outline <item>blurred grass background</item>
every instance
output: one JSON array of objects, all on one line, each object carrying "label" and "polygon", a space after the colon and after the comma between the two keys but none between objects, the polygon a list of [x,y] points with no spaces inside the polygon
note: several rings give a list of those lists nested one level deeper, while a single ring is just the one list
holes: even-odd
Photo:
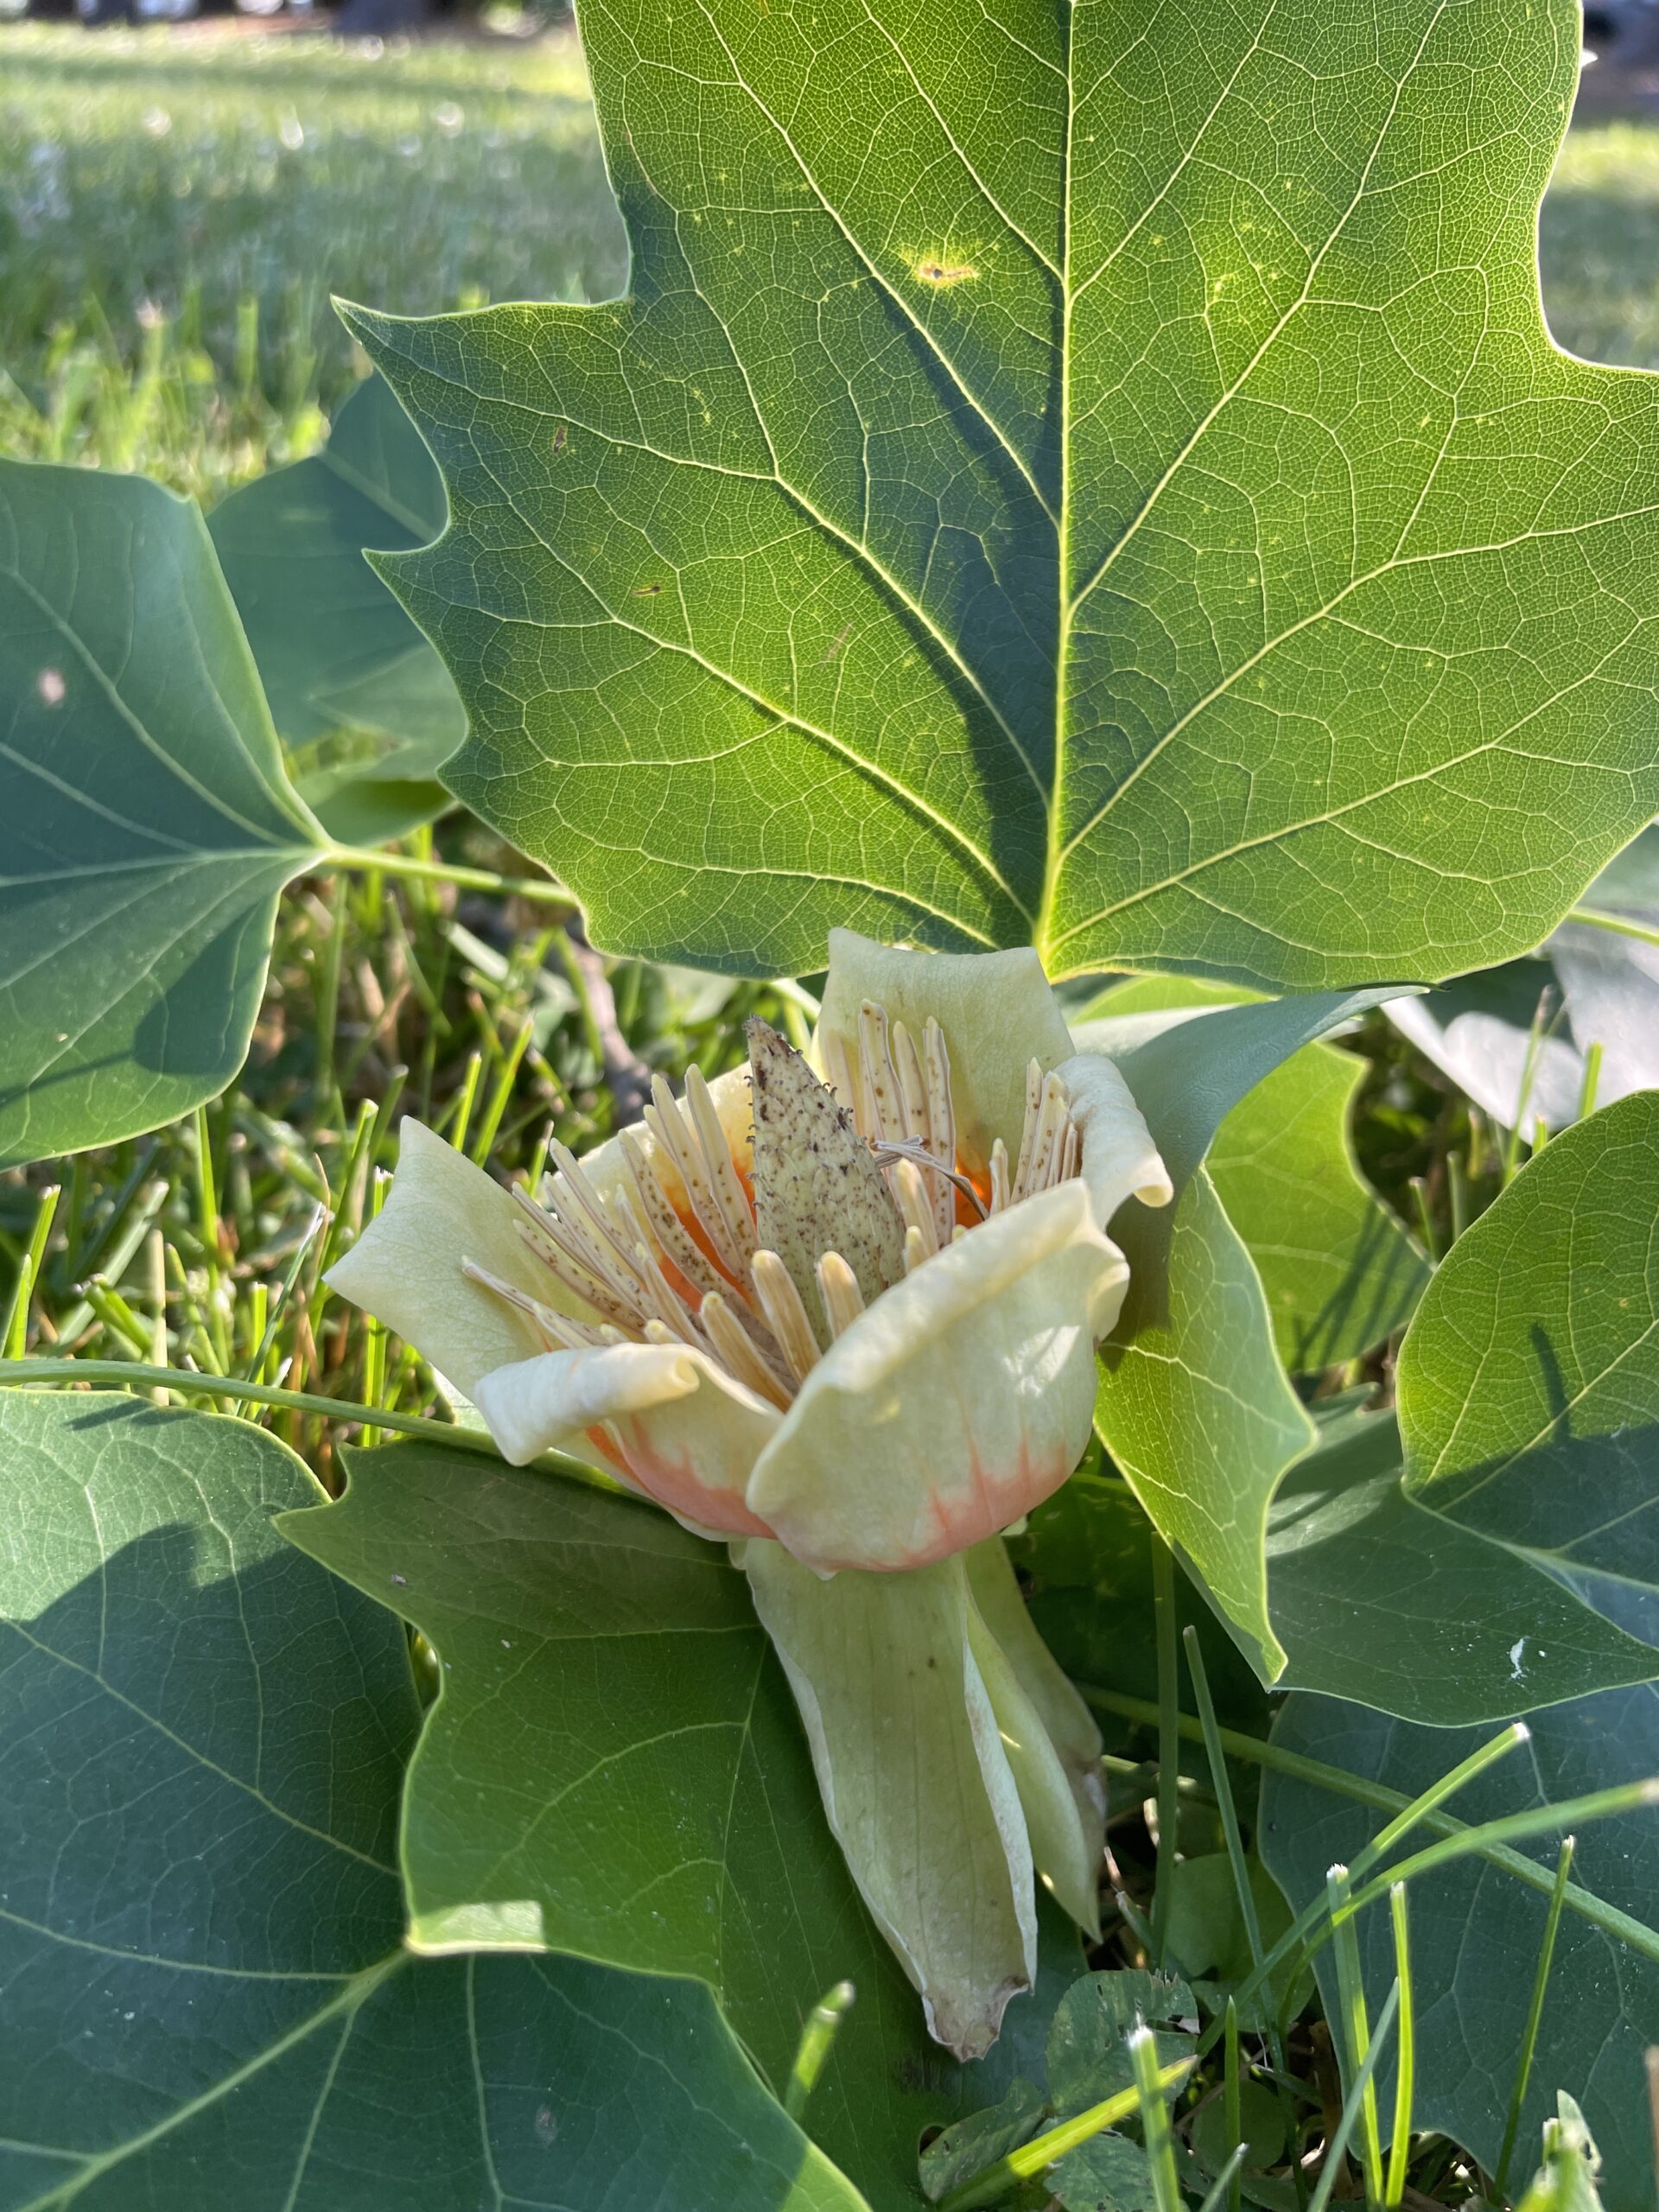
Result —
[{"label": "blurred grass background", "polygon": [[365,368],[329,305],[333,292],[411,314],[508,298],[604,298],[621,288],[625,242],[605,179],[579,48],[571,35],[344,43],[321,33],[257,34],[226,20],[186,29],[97,33],[47,24],[0,27],[0,453],[147,473],[207,499],[320,444],[330,414]]},{"label": "blurred grass background", "polygon": [[[232,17],[181,29],[89,34],[75,27],[25,24],[0,28],[0,452],[143,471],[209,499],[263,468],[312,450],[362,365],[328,305],[332,291],[407,314],[518,297],[585,300],[613,295],[624,280],[625,244],[603,174],[579,48],[571,33],[346,43],[315,31],[263,34]],[[1561,343],[1596,359],[1659,367],[1659,112],[1619,115],[1617,85],[1592,75],[1545,207],[1542,255],[1547,308]]]}]

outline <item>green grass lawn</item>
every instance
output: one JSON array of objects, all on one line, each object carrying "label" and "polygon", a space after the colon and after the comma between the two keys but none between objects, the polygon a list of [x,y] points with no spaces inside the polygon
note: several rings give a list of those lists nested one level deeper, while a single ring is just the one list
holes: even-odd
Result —
[{"label": "green grass lawn", "polygon": [[[599,298],[620,289],[625,248],[601,162],[579,50],[571,36],[346,44],[316,33],[265,37],[215,27],[92,35],[75,29],[21,25],[0,31],[0,452],[143,470],[209,498],[271,462],[308,450],[361,365],[328,305],[331,292],[409,313],[513,297]],[[1659,116],[1624,121],[1593,112],[1572,133],[1545,211],[1545,296],[1560,341],[1599,359],[1659,367]]]},{"label": "green grass lawn", "polygon": [[571,37],[344,44],[318,33],[263,37],[214,29],[89,35],[77,29],[27,26],[0,29],[0,452],[144,471],[207,496],[319,442],[325,418],[363,369],[328,302],[333,293],[411,313],[509,297],[601,297],[620,289],[626,262],[620,227],[604,177],[579,50]]}]

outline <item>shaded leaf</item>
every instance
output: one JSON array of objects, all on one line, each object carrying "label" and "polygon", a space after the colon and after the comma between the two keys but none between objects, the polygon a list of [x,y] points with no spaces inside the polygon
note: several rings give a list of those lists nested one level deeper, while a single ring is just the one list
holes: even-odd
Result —
[{"label": "shaded leaf", "polygon": [[[1399,1222],[1361,1177],[1350,1135],[1353,1100],[1366,1065],[1356,1057],[1312,1043],[1301,1046],[1262,1076],[1224,1116],[1211,1138],[1206,1163],[1227,1215],[1248,1247],[1262,1280],[1281,1360],[1294,1372],[1310,1372],[1359,1357],[1404,1324],[1428,1276],[1427,1264]],[[1079,1018],[1087,1031],[1093,1022],[1236,1002],[1242,995],[1235,988],[1178,977],[1152,977],[1122,984],[1095,1001]],[[1201,1060],[1186,1072],[1193,1089],[1205,1081]],[[1213,1039],[1223,1067],[1227,1058],[1224,1036]],[[1200,1049],[1211,1039],[1199,1029],[1191,1039]]]},{"label": "shaded leaf", "polygon": [[1571,0],[1413,0],[1337,15],[1314,0],[1147,11],[1124,0],[1064,16],[1041,0],[982,13],[879,7],[817,17],[729,0],[668,10],[598,0],[582,22],[609,171],[631,235],[632,296],[602,307],[508,307],[411,323],[353,311],[350,321],[416,417],[444,468],[454,518],[445,538],[394,563],[397,588],[456,672],[475,730],[448,778],[457,792],[577,890],[601,944],[763,974],[812,968],[831,924],[949,946],[1036,942],[1052,971],[1173,966],[1287,987],[1459,972],[1535,945],[1655,806],[1656,392],[1645,376],[1578,362],[1552,345],[1538,304],[1535,217],[1577,83],[1580,24]]},{"label": "shaded leaf", "polygon": [[[402,550],[437,537],[447,517],[441,477],[424,444],[382,378],[372,377],[346,400],[322,452],[255,479],[215,507],[207,524],[284,742],[294,754],[297,787],[337,839],[397,834],[442,810],[450,801],[431,778],[465,736],[466,715],[442,662],[363,556],[365,548]],[[334,758],[317,743],[340,730],[359,734],[350,758]]]},{"label": "shaded leaf", "polygon": [[289,784],[252,663],[199,513],[193,505],[140,479],[0,461],[0,694],[7,702],[0,780],[0,1166],[118,1140],[174,1119],[219,1091],[241,1066],[263,990],[279,891],[316,859],[324,839]]},{"label": "shaded leaf", "polygon": [[1319,1447],[1292,1469],[1274,1503],[1268,1545],[1270,1601],[1274,1623],[1289,1654],[1284,1686],[1327,1692],[1426,1723],[1450,1726],[1511,1715],[1659,1674],[1659,1651],[1580,1602],[1549,1570],[1547,1561],[1428,1512],[1405,1492],[1399,1431],[1391,1413],[1363,1414],[1350,1399],[1319,1411]]},{"label": "shaded leaf", "polygon": [[[1054,2194],[1067,2212],[1154,2212],[1158,2200],[1147,2153],[1139,2143],[1109,2130],[1090,2139],[1062,2158],[1047,2177]],[[1160,2038],[1160,2046],[1172,2039]]]},{"label": "shaded leaf", "polygon": [[[1604,2196],[1609,2212],[1648,2212],[1652,2193],[1652,2151],[1643,2052],[1659,2038],[1659,1932],[1645,1926],[1659,1883],[1659,1809],[1586,1824],[1580,1833],[1573,1881],[1630,1920],[1618,1932],[1586,1919],[1570,1895],[1561,1924],[1518,2142],[1535,2142],[1560,2084],[1570,2083],[1605,2157]],[[1501,2145],[1549,1898],[1501,1868],[1472,1858],[1411,1882],[1409,1903],[1416,2035],[1414,2127],[1446,2133],[1492,2171]],[[1659,1697],[1651,1687],[1615,1690],[1535,1714],[1531,1741],[1461,1791],[1446,1809],[1469,1824],[1659,1772]],[[1297,1694],[1287,1700],[1274,1732],[1276,1745],[1414,1796],[1472,1751],[1487,1733],[1415,1727],[1337,1700]],[[1258,1833],[1263,1856],[1298,1910],[1323,1891],[1329,1866],[1351,1860],[1387,1816],[1268,1770]],[[1396,1972],[1387,1901],[1360,1915],[1357,1927],[1373,2019]],[[1329,1945],[1316,1962],[1325,2005],[1337,2002]],[[1522,1847],[1542,1866],[1554,1868],[1557,1840],[1548,1835]],[[1392,2106],[1392,2053],[1384,2053],[1377,2073],[1380,2108]]]},{"label": "shaded leaf", "polygon": [[968,2116],[947,2128],[921,2152],[920,2166],[922,2192],[931,2203],[973,2178],[1031,2138],[1045,2115],[1046,2101],[1041,2091],[1025,2077],[1017,2077],[999,2104]]},{"label": "shaded leaf", "polygon": [[1131,1201],[1115,1216],[1111,1231],[1130,1262],[1130,1283],[1121,1318],[1103,1348],[1096,1428],[1147,1510],[1233,1629],[1266,1681],[1275,1680],[1285,1661],[1268,1612],[1265,1548],[1268,1503],[1287,1468],[1313,1441],[1313,1429],[1278,1357],[1262,1283],[1247,1247],[1226,1213],[1204,1160],[1221,1126],[1262,1080],[1323,1033],[1389,995],[1372,989],[1242,1004],[1167,1008],[1079,1022],[1076,1041],[1117,1061],[1176,1184],[1174,1205],[1156,1212]]},{"label": "shaded leaf", "polygon": [[1637,1093],[1555,1137],[1455,1245],[1419,1308],[1401,1359],[1398,1386],[1408,1495],[1446,1518],[1537,1561],[1609,1618],[1659,1643],[1659,1093]]},{"label": "shaded leaf", "polygon": [[412,1766],[402,1838],[415,1940],[424,1945],[549,1948],[639,1970],[693,1975],[713,1987],[733,2028],[774,2085],[785,2079],[806,2012],[827,1987],[847,1977],[860,1993],[813,2097],[812,2133],[880,2208],[912,2202],[919,2131],[994,2100],[1027,2061],[1020,2016],[1038,2003],[1017,1999],[992,2060],[963,2068],[926,2038],[915,1995],[866,1915],[825,1821],[786,1681],[727,1556],[644,1505],[420,1444],[353,1455],[344,1500],[283,1524],[295,1542],[419,1625],[440,1654],[444,1686]]},{"label": "shaded leaf", "polygon": [[[1141,2024],[1160,2030],[1180,2021],[1196,2022],[1197,2010],[1191,1989],[1179,1976],[1131,1968],[1089,1974],[1072,1984],[1056,2009],[1046,2048],[1050,2102],[1062,2118],[1075,2113],[1134,2086],[1135,2078],[1126,2038]],[[1189,2054],[1192,2045],[1192,2034],[1157,2034],[1158,2064],[1165,2068]]]},{"label": "shaded leaf", "polygon": [[505,2196],[528,2209],[673,2201],[694,2212],[857,2212],[861,2202],[761,2091],[704,1991],[562,1960],[461,1959],[422,1963],[405,1950],[395,1854],[397,1791],[416,1719],[404,1635],[395,1620],[279,1540],[270,1516],[320,1495],[302,1465],[271,1438],[241,1421],[156,1409],[133,1398],[9,1392],[0,1401],[0,1473],[8,1502],[0,1547],[0,2200],[20,2212],[471,2212]]}]

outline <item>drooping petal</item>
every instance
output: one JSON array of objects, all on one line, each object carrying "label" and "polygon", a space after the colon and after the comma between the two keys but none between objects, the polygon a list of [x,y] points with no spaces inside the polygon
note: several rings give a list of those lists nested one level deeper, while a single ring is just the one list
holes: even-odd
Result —
[{"label": "drooping petal", "polygon": [[1089,1441],[1095,1394],[1095,1344],[1115,1322],[1128,1279],[1124,1260],[1094,1224],[1084,1185],[1075,1179],[993,1218],[928,1262],[860,1315],[812,1370],[753,1470],[747,1503],[797,1556],[823,1573],[848,1567],[887,1571],[926,1565],[986,1539],[1052,1493],[1073,1470]]},{"label": "drooping petal", "polygon": [[1132,1195],[1148,1206],[1162,1207],[1173,1198],[1173,1184],[1137,1105],[1114,1061],[1087,1052],[1065,1059],[1057,1070],[1071,1100],[1071,1116],[1081,1134],[1081,1177],[1088,1191],[1094,1219],[1103,1230],[1124,1200]]},{"label": "drooping petal", "polygon": [[997,1136],[1017,1154],[1024,1121],[1027,1064],[1035,1058],[1046,1072],[1072,1055],[1069,1033],[1035,950],[1027,947],[975,956],[918,952],[882,945],[845,929],[830,934],[830,965],[819,1031],[837,1035],[855,1055],[858,1007],[867,999],[883,1006],[892,1022],[903,1022],[919,1042],[930,1016],[939,1023],[949,1051],[959,1147],[972,1172],[983,1170]]},{"label": "drooping petal", "polygon": [[[1038,1872],[1047,1879],[1058,1899],[1080,1924],[1092,1932],[1097,1928],[1097,1875],[1103,1854],[1107,1802],[1101,1762],[1103,1742],[1093,1716],[1042,1640],[1022,1599],[1004,1542],[997,1537],[963,1555],[969,1587],[979,1617],[1005,1659],[1031,1709],[1032,1720],[1022,1725],[1050,1745],[1063,1777],[1069,1803],[1043,1800],[1040,1819],[1027,1795],[1042,1772],[1040,1761],[1034,1761],[1032,1785],[1022,1781],[1020,1763],[1014,1759]],[[983,1669],[1006,1742],[1014,1732],[1012,1713],[1004,1713],[991,1670]]]},{"label": "drooping petal", "polygon": [[529,1318],[461,1273],[467,1260],[560,1312],[593,1318],[531,1253],[518,1231],[519,1212],[502,1186],[419,1122],[407,1117],[401,1125],[398,1166],[383,1211],[327,1274],[329,1287],[385,1324],[468,1397],[483,1374],[543,1351],[543,1340]]},{"label": "drooping petal", "polygon": [[780,1423],[777,1412],[692,1348],[676,1344],[626,1344],[545,1353],[498,1369],[480,1379],[472,1395],[508,1462],[522,1465],[550,1448],[600,1459],[627,1483],[701,1535],[766,1535],[770,1531],[745,1503],[745,1486],[759,1454]]},{"label": "drooping petal", "polygon": [[1036,1941],[1033,1865],[1024,1814],[992,1705],[970,1645],[966,1576],[958,1560],[900,1576],[843,1574],[823,1582],[774,1543],[750,1542],[742,1551],[758,1612],[785,1664],[805,1726],[829,1821],[869,1910],[920,1993],[931,2033],[964,2061],[982,2056],[995,2038],[1008,1999],[1032,1984]]}]

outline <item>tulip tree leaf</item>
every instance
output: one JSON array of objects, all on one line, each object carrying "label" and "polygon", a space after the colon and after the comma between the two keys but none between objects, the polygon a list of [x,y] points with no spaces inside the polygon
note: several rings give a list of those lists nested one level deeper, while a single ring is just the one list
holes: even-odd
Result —
[{"label": "tulip tree leaf", "polygon": [[[1652,2141],[1643,2067],[1643,2050],[1659,2041],[1659,1931],[1649,1923],[1659,1881],[1659,1810],[1651,1808],[1580,1827],[1573,1881],[1557,1942],[1517,2143],[1516,2172],[1524,2172],[1560,2087],[1569,2085],[1605,2158],[1603,2196],[1608,2212],[1649,2212],[1653,2187]],[[1446,2133],[1492,2171],[1501,2146],[1546,1917],[1558,1839],[1548,1835],[1522,1847],[1541,1868],[1541,1891],[1479,1858],[1412,1880],[1408,1892],[1416,2045],[1414,2128]],[[1531,1740],[1458,1793],[1446,1810],[1467,1824],[1659,1772],[1659,1694],[1652,1686],[1610,1691],[1533,1715]],[[1274,1728],[1274,1744],[1413,1797],[1452,1769],[1491,1734],[1412,1726],[1340,1700],[1297,1695],[1287,1700]],[[1297,1910],[1324,1891],[1328,1866],[1350,1861],[1387,1816],[1268,1769],[1257,1829],[1267,1863]],[[1357,1930],[1370,2015],[1375,2019],[1397,1970],[1386,1900],[1358,1916]],[[1337,2003],[1328,1944],[1315,1959],[1326,2008]],[[1379,2062],[1379,2108],[1393,2108],[1392,2050]],[[1583,1910],[1584,1891],[1603,1907],[1599,1920]]]},{"label": "tulip tree leaf", "polygon": [[[1363,1179],[1349,1135],[1354,1096],[1365,1072],[1363,1061],[1314,1043],[1301,1047],[1267,1073],[1224,1115],[1211,1141],[1206,1163],[1228,1217],[1245,1243],[1262,1277],[1281,1360],[1294,1372],[1311,1372],[1359,1357],[1405,1323],[1428,1277],[1427,1263],[1396,1218]],[[1237,991],[1187,978],[1154,977],[1119,985],[1090,1004],[1078,1020],[1086,1037],[1096,1020],[1107,1024],[1135,1014],[1236,1002]]]},{"label": "tulip tree leaf", "polygon": [[1273,1503],[1268,1548],[1270,1616],[1289,1656],[1282,1686],[1331,1693],[1420,1722],[1448,1726],[1504,1717],[1659,1675],[1659,1651],[1582,1602],[1550,1572],[1549,1563],[1427,1511],[1404,1491],[1400,1435],[1392,1414],[1364,1412],[1340,1401],[1319,1410],[1319,1446],[1292,1468]]},{"label": "tulip tree leaf", "polygon": [[0,466],[0,1166],[114,1141],[172,1120],[221,1090],[242,1064],[264,987],[278,893],[317,858],[325,840],[289,783],[251,659],[199,513],[193,505],[137,478],[5,462]]},{"label": "tulip tree leaf", "polygon": [[582,25],[608,167],[632,238],[632,296],[601,307],[507,307],[421,321],[349,316],[441,461],[454,513],[448,537],[387,570],[457,677],[474,733],[447,777],[460,795],[575,887],[606,946],[764,974],[814,967],[831,924],[955,948],[1035,942],[1055,975],[1106,966],[1180,968],[1288,988],[1456,973],[1535,945],[1659,803],[1652,624],[1659,606],[1659,392],[1645,374],[1578,362],[1552,344],[1538,304],[1535,219],[1577,82],[1580,29],[1573,0],[1408,0],[1334,12],[1319,0],[1144,5],[801,9],[591,0]]},{"label": "tulip tree leaf", "polygon": [[215,507],[207,524],[263,679],[275,723],[292,757],[296,785],[332,834],[345,842],[376,842],[430,818],[450,803],[435,772],[465,736],[465,713],[442,662],[364,558],[365,548],[400,550],[425,543],[442,531],[447,516],[441,478],[425,446],[383,379],[373,377],[346,399],[321,453],[254,480]]},{"label": "tulip tree leaf", "polygon": [[1555,1137],[1453,1247],[1418,1310],[1399,1364],[1399,1400],[1408,1497],[1461,1527],[1544,1565],[1563,1583],[1619,1624],[1659,1643],[1659,1093],[1638,1092]]},{"label": "tulip tree leaf", "polygon": [[0,1398],[0,1478],[7,1501],[0,1551],[0,1755],[8,1781],[0,1809],[0,2191],[19,2212],[469,2212],[502,2198],[528,2209],[668,2201],[678,2176],[694,2170],[725,2212],[857,2212],[862,2202],[762,2092],[704,1990],[557,1959],[417,1960],[405,1949],[395,1854],[397,1796],[417,1716],[398,1622],[280,1540],[270,1516],[319,1497],[303,1466],[274,1440],[238,1420],[159,1410],[129,1397],[12,1392]]},{"label": "tulip tree leaf", "polygon": [[424,1946],[558,1949],[636,1970],[694,1976],[713,1987],[733,2028],[774,2086],[786,2078],[807,2010],[837,1980],[851,1978],[858,1992],[810,2107],[813,2136],[881,2211],[912,2202],[918,2133],[998,2098],[1023,2063],[1020,2018],[1036,2001],[1016,1999],[990,2061],[963,2068],[925,2037],[919,2003],[865,1912],[828,1828],[791,1695],[738,1573],[723,1554],[642,1503],[421,1444],[352,1454],[349,1488],[340,1503],[283,1522],[296,1543],[416,1624],[438,1651],[444,1684],[410,1770],[402,1847],[415,1941]]},{"label": "tulip tree leaf", "polygon": [[1313,1442],[1313,1429],[1281,1364],[1261,1276],[1203,1161],[1219,1128],[1255,1086],[1321,1033],[1388,995],[1374,990],[1106,1018],[1080,1025],[1076,1040],[1116,1058],[1176,1184],[1173,1205],[1156,1211],[1131,1199],[1115,1216],[1110,1230],[1130,1262],[1130,1282],[1120,1320],[1103,1348],[1096,1419],[1098,1433],[1165,1539],[1177,1548],[1268,1682],[1282,1670],[1285,1655],[1269,1619],[1265,1549],[1269,1502],[1287,1467]]}]

